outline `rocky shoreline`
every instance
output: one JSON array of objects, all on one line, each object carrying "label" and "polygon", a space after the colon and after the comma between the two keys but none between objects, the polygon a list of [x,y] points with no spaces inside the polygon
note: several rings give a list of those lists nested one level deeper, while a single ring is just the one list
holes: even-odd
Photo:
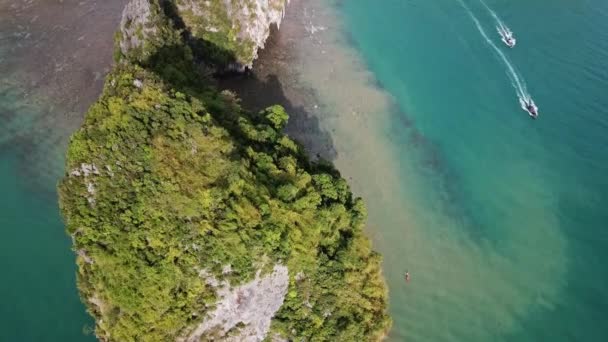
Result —
[{"label": "rocky shoreline", "polygon": [[334,161],[338,155],[330,132],[323,128],[318,115],[320,108],[320,101],[315,89],[301,83],[294,72],[293,66],[299,63],[299,55],[295,48],[297,41],[311,38],[311,24],[307,22],[307,2],[302,0],[291,0],[287,7],[285,16],[280,28],[273,26],[264,48],[258,52],[258,57],[254,62],[250,73],[227,77],[217,78],[218,88],[231,90],[237,94],[246,108],[256,111],[273,104],[281,104],[290,114],[290,120],[286,128],[286,133],[304,145],[313,159],[321,158],[328,161]]}]

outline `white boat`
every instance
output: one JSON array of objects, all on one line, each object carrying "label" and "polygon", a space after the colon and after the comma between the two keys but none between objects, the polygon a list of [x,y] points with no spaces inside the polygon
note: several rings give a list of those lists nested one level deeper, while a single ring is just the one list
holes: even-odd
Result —
[{"label": "white boat", "polygon": [[499,26],[497,29],[501,37],[501,39],[508,47],[512,48],[516,45],[516,40],[513,36],[513,34],[508,28]]},{"label": "white boat", "polygon": [[522,108],[529,114],[531,118],[535,119],[539,116],[538,108],[535,104],[531,99],[527,99],[529,100],[522,101]]}]

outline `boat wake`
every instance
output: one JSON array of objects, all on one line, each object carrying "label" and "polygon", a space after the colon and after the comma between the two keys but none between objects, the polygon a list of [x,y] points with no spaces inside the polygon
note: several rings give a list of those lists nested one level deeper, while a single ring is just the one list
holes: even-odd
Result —
[{"label": "boat wake", "polygon": [[494,11],[486,4],[484,0],[479,0],[482,5],[484,6],[494,19],[496,23],[496,27],[498,32],[502,39],[505,44],[510,47],[514,47],[516,43],[516,39],[514,37],[513,33],[510,29],[500,18],[495,11]]},{"label": "boat wake", "polygon": [[509,47],[512,48],[514,47],[516,43],[516,39],[513,37],[513,33],[507,28],[497,26],[497,30],[500,36],[501,36],[501,40]]},{"label": "boat wake", "polygon": [[498,32],[501,36],[502,37],[513,37],[513,33],[508,27],[500,25],[497,25],[496,27]]},{"label": "boat wake", "polygon": [[484,6],[494,19],[495,20],[497,24],[497,28],[499,32],[502,36],[503,33],[509,36],[512,36],[513,32],[508,28],[500,18],[495,11],[494,11],[486,4],[484,0],[479,0],[482,5]]},{"label": "boat wake", "polygon": [[[519,102],[522,109],[530,114],[534,117],[538,116],[538,107],[535,103],[531,97],[527,96],[519,96]],[[530,113],[530,108],[533,108],[534,112],[535,113]]]},{"label": "boat wake", "polygon": [[460,3],[475,24],[476,27],[481,35],[485,40],[493,49],[506,67],[506,71],[511,83],[515,90],[521,105],[525,108],[525,103],[534,103],[531,96],[528,92],[525,82],[507,57],[502,51],[488,36],[478,19],[469,8],[462,0],[459,0]]}]

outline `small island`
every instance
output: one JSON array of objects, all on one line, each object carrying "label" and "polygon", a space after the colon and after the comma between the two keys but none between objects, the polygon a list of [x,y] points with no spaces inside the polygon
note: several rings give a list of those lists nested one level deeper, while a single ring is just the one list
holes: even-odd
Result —
[{"label": "small island", "polygon": [[239,3],[216,0],[134,0],[126,7],[117,37],[115,66],[108,76],[102,95],[89,110],[82,128],[73,135],[67,154],[66,175],[59,185],[60,204],[77,257],[79,293],[96,322],[95,333],[101,341],[302,341],[370,341],[382,339],[391,325],[387,312],[387,291],[380,270],[381,257],[371,249],[369,240],[363,232],[367,214],[362,200],[353,196],[348,185],[331,163],[310,160],[304,148],[282,132],[289,116],[279,104],[256,113],[243,108],[236,94],[215,89],[212,75],[248,69],[268,36],[270,24],[278,24],[285,9],[285,0],[255,0]]}]

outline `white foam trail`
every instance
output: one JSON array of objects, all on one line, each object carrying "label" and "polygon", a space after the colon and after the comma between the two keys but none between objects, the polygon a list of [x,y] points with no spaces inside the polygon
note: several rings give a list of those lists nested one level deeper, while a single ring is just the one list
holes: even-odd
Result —
[{"label": "white foam trail", "polygon": [[485,7],[495,20],[502,31],[507,34],[512,35],[512,32],[504,23],[494,11],[486,4],[484,0],[479,0],[484,7]]},{"label": "white foam trail", "polygon": [[474,22],[478,30],[483,37],[486,41],[495,51],[504,63],[507,68],[507,74],[511,80],[512,84],[516,91],[520,104],[522,104],[522,108],[525,109],[525,102],[534,103],[530,95],[528,94],[526,85],[502,50],[497,47],[491,39],[490,39],[477,18],[463,1],[459,0],[461,5]]},{"label": "white foam trail", "polygon": [[500,26],[496,26],[497,31],[501,37],[506,39],[508,37],[512,39],[514,39],[513,37],[513,33],[506,28]]}]

